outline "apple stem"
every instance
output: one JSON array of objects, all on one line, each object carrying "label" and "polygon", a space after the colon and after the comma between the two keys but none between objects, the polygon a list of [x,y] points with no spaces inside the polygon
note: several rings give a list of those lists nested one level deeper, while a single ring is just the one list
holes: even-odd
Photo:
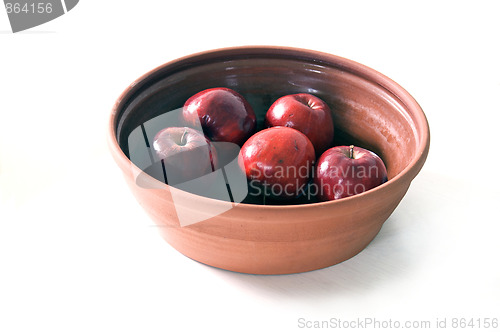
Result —
[{"label": "apple stem", "polygon": [[186,144],[185,140],[185,136],[187,132],[187,130],[185,129],[181,137],[180,143],[181,145],[185,145]]},{"label": "apple stem", "polygon": [[350,145],[349,150],[349,157],[350,159],[354,159],[353,155],[354,153],[354,145]]}]

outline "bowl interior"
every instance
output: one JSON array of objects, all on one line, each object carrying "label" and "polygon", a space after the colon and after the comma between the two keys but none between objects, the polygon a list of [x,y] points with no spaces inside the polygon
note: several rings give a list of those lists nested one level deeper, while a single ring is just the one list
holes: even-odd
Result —
[{"label": "bowl interior", "polygon": [[222,56],[206,57],[197,61],[185,60],[161,67],[138,81],[136,89],[131,89],[122,102],[116,124],[116,132],[119,145],[127,157],[131,159],[139,168],[143,169],[150,165],[151,155],[149,148],[152,137],[166,125],[160,120],[164,114],[180,109],[188,98],[201,90],[214,87],[226,87],[236,90],[247,99],[257,114],[258,122],[258,130],[263,128],[264,117],[267,110],[276,99],[287,94],[306,92],[316,95],[325,101],[332,110],[335,128],[335,137],[333,145],[356,145],[372,150],[384,160],[388,171],[389,180],[398,175],[414,159],[420,143],[418,121],[405,104],[388,88],[375,79],[379,74],[372,71],[367,76],[364,72],[346,67],[344,62],[320,61],[312,57],[301,57],[289,54],[260,54],[250,56],[226,54]]}]

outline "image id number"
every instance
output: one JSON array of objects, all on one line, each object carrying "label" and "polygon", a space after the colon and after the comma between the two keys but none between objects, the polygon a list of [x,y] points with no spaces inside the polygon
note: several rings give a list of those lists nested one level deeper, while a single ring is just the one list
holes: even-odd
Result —
[{"label": "image id number", "polygon": [[7,13],[7,14],[16,13],[14,14],[25,13],[42,14],[46,13],[48,14],[52,13],[52,4],[50,3],[45,3],[41,2],[41,3],[34,4],[36,3],[27,4],[29,3],[24,3],[24,5],[23,5],[19,3],[6,3],[5,5]]},{"label": "image id number", "polygon": [[497,318],[452,318],[452,328],[490,328],[497,329],[499,326],[499,322]]}]

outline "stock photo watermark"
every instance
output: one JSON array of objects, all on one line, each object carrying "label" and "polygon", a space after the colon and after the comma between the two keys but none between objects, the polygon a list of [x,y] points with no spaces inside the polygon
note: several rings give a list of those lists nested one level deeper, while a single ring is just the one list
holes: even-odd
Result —
[{"label": "stock photo watermark", "polygon": [[314,177],[314,162],[299,166],[275,166],[272,172],[268,172],[264,169],[253,167],[250,168],[249,172],[251,179],[249,182],[249,195],[254,196],[272,196],[305,197],[308,199],[321,195],[334,192],[340,195],[346,194],[348,196],[356,195],[364,192],[368,189],[362,180],[369,178],[380,178],[380,169],[375,165],[366,166],[360,165],[356,166],[338,167],[334,165],[330,166],[325,172],[325,177],[330,179],[335,178],[346,179],[333,184],[322,179],[315,182],[307,181]]},{"label": "stock photo watermark", "polygon": [[4,0],[5,9],[11,26],[12,32],[14,33],[26,30],[35,27],[53,20],[65,14],[74,8],[80,0],[46,0],[42,1],[26,0]]},{"label": "stock photo watermark", "polygon": [[323,320],[314,320],[301,317],[297,319],[297,327],[304,330],[321,329],[339,329],[337,330],[348,329],[414,329],[418,330],[427,329],[431,330],[440,329],[460,329],[462,330],[475,329],[498,330],[499,324],[499,317],[438,317],[431,319],[400,320],[392,318],[379,319],[374,317],[360,317],[352,319],[341,319],[337,317],[333,317]]}]

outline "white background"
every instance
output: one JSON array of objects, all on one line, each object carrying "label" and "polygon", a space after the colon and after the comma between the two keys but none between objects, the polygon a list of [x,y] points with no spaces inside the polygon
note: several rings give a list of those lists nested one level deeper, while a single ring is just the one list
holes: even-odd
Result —
[{"label": "white background", "polygon": [[[216,331],[301,331],[301,321],[371,318],[381,321],[428,321],[435,327],[437,319],[447,319],[447,328],[452,331],[452,318],[500,318],[499,164],[500,58],[498,7],[494,1],[459,2],[455,1],[344,1],[249,1],[242,4],[235,1],[81,1],[73,10],[58,19],[22,33],[12,34],[5,11],[0,11],[0,331]],[[280,276],[261,276],[238,274],[209,267],[184,257],[163,241],[128,189],[106,146],[105,132],[110,110],[117,96],[137,77],[163,63],[195,52],[222,47],[260,44],[292,46],[332,53],[363,63],[389,76],[408,90],[423,107],[431,127],[431,149],[427,162],[405,197],[371,245],[357,256],[336,266],[303,274]]]}]

